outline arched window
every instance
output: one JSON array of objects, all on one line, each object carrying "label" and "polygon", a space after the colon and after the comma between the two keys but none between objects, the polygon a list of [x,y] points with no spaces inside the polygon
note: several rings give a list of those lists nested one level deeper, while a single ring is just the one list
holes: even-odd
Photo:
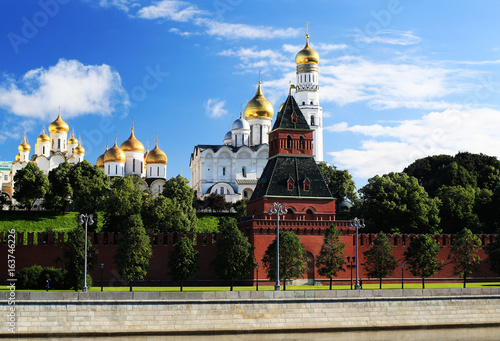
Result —
[{"label": "arched window", "polygon": [[289,136],[287,136],[287,149],[291,149],[292,147],[292,138],[289,134]]},{"label": "arched window", "polygon": [[306,212],[306,214],[314,214],[314,212],[310,209],[309,208]]},{"label": "arched window", "polygon": [[245,177],[246,177],[246,167],[243,166],[242,169],[242,176]]},{"label": "arched window", "polygon": [[293,112],[291,116],[291,119],[293,123],[296,123],[297,121],[297,116],[295,112]]},{"label": "arched window", "polygon": [[110,173],[110,165],[108,165],[108,176]]},{"label": "arched window", "polygon": [[313,105],[313,101],[310,101],[310,105]]},{"label": "arched window", "polygon": [[45,146],[43,146],[42,149],[42,153],[45,154]]},{"label": "arched window", "polygon": [[137,160],[133,159],[133,167],[132,172],[135,172],[135,161]]},{"label": "arched window", "polygon": [[303,183],[303,187],[304,191],[309,191],[310,189],[311,184],[309,180],[309,179],[306,178]]},{"label": "arched window", "polygon": [[310,118],[311,126],[314,126],[315,124],[314,116],[311,116]]},{"label": "arched window", "polygon": [[305,105],[305,101],[304,102],[303,100],[302,105]]},{"label": "arched window", "polygon": [[248,193],[245,189],[245,191],[243,191],[243,197],[244,199],[248,199]]},{"label": "arched window", "polygon": [[115,169],[115,174],[118,175],[118,167],[116,164]]},{"label": "arched window", "polygon": [[58,139],[58,147],[56,148],[60,149],[61,147],[61,141],[62,140]]},{"label": "arched window", "polygon": [[226,167],[222,167],[222,175],[225,176],[226,174]]},{"label": "arched window", "polygon": [[159,176],[159,172],[160,168],[158,165],[157,170],[157,176]]},{"label": "arched window", "polygon": [[291,191],[292,190],[294,190],[294,180],[291,178],[289,178],[287,182],[287,189]]},{"label": "arched window", "polygon": [[260,144],[264,143],[263,142],[263,127],[264,126],[260,125]]},{"label": "arched window", "polygon": [[299,141],[299,149],[305,149],[305,138],[302,136],[300,136]]}]

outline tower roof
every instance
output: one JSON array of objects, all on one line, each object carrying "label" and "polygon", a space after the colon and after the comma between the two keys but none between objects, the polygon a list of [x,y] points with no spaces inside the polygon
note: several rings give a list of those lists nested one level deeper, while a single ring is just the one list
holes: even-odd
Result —
[{"label": "tower roof", "polygon": [[136,138],[134,134],[134,129],[132,126],[132,129],[130,137],[125,141],[121,144],[120,148],[124,151],[137,151],[144,152],[144,147],[142,143],[138,140]]},{"label": "tower roof", "polygon": [[281,129],[292,129],[311,130],[297,103],[293,97],[290,92],[286,100],[282,105],[281,110],[278,112],[277,117],[272,130]]},{"label": "tower roof", "polygon": [[110,162],[114,162],[125,163],[126,161],[126,157],[124,151],[118,147],[116,141],[116,137],[114,146],[105,152],[104,157],[104,161],[105,163]]}]

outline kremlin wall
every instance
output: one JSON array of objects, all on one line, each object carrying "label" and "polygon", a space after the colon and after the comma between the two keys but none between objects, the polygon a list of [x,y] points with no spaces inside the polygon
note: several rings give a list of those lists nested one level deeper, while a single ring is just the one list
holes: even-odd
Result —
[{"label": "kremlin wall", "polygon": [[[16,270],[37,264],[43,267],[64,267],[63,263],[64,233],[18,233],[16,249]],[[120,234],[104,233],[89,233],[89,242],[98,250],[98,261],[90,272],[95,286],[100,286],[101,271],[100,264],[104,262],[103,278],[104,286],[125,286],[129,285],[121,280],[113,264]],[[159,286],[178,285],[171,281],[166,264],[176,238],[180,238],[181,234],[149,234],[153,253],[145,280],[133,285]],[[280,229],[293,231],[300,237],[309,258],[307,275],[297,282],[319,285],[328,285],[328,280],[317,273],[315,260],[322,246],[325,229],[319,226],[317,221],[303,220],[303,227],[292,228],[280,222]],[[194,248],[200,252],[199,268],[192,281],[186,281],[184,285],[224,285],[214,274],[210,264],[216,252],[216,243],[221,234],[187,234],[195,240]],[[269,220],[257,228],[243,230],[250,242],[255,248],[254,256],[260,265],[266,248],[276,237],[275,221]],[[453,235],[436,235],[432,237],[438,242],[441,250],[438,257],[444,264],[441,271],[427,280],[451,280],[462,281],[459,277],[453,275],[453,265],[447,259],[453,239]],[[401,265],[403,255],[414,235],[389,235],[390,244],[393,245],[393,254],[398,261],[398,265],[391,277],[383,281],[401,282]],[[482,259],[478,272],[472,274],[468,280],[472,281],[476,279],[498,280],[498,276],[490,271],[484,247],[495,240],[495,235],[478,235],[484,245],[478,254]],[[341,241],[346,244],[344,256],[355,257],[355,232],[348,227],[348,222],[340,221],[335,224],[342,232]],[[359,276],[366,284],[367,280],[363,265],[364,261],[363,252],[369,248],[377,235],[371,234],[359,234]],[[351,277],[350,269],[345,266],[345,271],[340,273],[338,277],[334,279],[334,283],[348,285]],[[265,270],[261,265],[258,272],[260,285],[272,285],[274,281],[268,281]],[[4,236],[0,235],[0,257],[7,259],[8,248]],[[404,281],[420,282],[420,278],[416,278],[404,267]],[[241,282],[242,285],[252,285],[251,280],[256,279],[258,271],[254,270],[251,276]],[[0,264],[0,272],[7,273],[7,261]],[[379,279],[373,279],[377,284]]]}]

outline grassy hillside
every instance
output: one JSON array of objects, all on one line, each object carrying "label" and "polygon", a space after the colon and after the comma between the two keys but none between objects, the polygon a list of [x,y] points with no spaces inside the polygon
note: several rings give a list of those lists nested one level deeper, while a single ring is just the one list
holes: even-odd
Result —
[{"label": "grassy hillside", "polygon": [[[4,211],[3,211],[0,211],[0,232],[4,232],[10,229],[14,229],[18,232],[41,232],[45,231],[60,232],[65,232],[70,231],[77,227],[78,227],[77,218],[77,212],[70,212],[63,215],[59,213],[47,212]],[[102,219],[100,219],[100,223],[102,223]]]}]

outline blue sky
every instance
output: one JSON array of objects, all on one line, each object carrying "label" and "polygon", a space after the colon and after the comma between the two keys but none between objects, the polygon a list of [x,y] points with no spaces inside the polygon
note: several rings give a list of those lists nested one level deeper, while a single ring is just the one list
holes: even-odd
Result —
[{"label": "blue sky", "polygon": [[212,1],[140,0],[3,0],[0,5],[0,159],[13,161],[25,130],[33,151],[37,135],[56,118],[59,106],[63,118],[83,141],[87,159],[93,163],[105,151],[106,139],[112,145],[116,130],[119,144],[128,138],[133,119],[137,138],[152,149],[157,132],[159,145],[168,155],[168,178],[180,174],[190,178],[189,159],[195,144],[220,144],[240,110],[254,96],[260,71],[264,94],[276,108],[285,100],[289,81],[295,82],[295,54],[304,46],[306,25],[308,21],[311,46],[320,53],[320,102],[324,111],[324,140],[325,160],[341,169],[348,169],[361,188],[371,176],[401,170],[416,159],[435,154],[455,154],[458,150],[500,156],[500,42],[498,38],[500,2],[491,0],[476,1],[452,0],[435,1],[387,0],[383,1],[327,0],[298,1],[294,0],[216,0]]}]

